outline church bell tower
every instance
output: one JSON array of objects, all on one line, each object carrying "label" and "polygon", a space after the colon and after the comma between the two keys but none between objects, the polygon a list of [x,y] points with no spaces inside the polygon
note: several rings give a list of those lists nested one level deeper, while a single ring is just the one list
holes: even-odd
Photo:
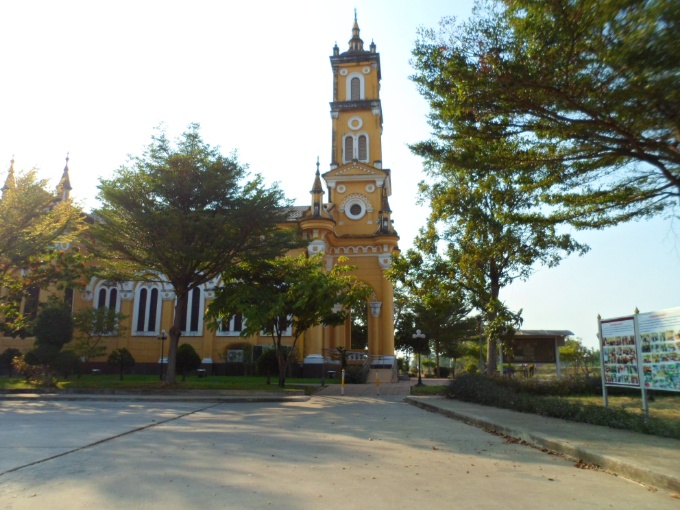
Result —
[{"label": "church bell tower", "polygon": [[[367,304],[368,353],[372,356],[394,356],[393,287],[383,273],[389,268],[392,253],[398,250],[398,236],[393,226],[389,201],[391,193],[391,170],[383,168],[381,139],[383,123],[380,89],[381,72],[380,57],[373,42],[365,49],[355,12],[355,18],[347,50],[343,52],[335,44],[330,59],[333,76],[332,100],[330,107],[332,125],[330,170],[321,175],[328,190],[327,203],[323,203],[317,174],[312,191],[312,208],[301,222],[302,230],[310,241],[309,253],[325,252],[329,270],[341,256],[348,258],[350,264],[356,266],[356,276],[372,288],[373,292]],[[314,351],[338,347],[350,348],[350,328],[348,323],[345,328],[334,328],[318,341],[306,342],[305,353],[310,355]]]}]

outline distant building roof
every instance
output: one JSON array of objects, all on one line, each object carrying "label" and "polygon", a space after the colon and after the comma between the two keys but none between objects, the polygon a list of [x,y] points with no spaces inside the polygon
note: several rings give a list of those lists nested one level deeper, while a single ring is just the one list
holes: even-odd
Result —
[{"label": "distant building roof", "polygon": [[561,337],[572,336],[575,334],[569,330],[519,330],[515,332],[515,336],[522,336],[545,337]]}]

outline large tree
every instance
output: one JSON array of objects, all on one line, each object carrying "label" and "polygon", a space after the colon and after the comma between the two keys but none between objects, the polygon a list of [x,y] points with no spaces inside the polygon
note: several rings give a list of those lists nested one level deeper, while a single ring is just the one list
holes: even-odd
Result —
[{"label": "large tree", "polygon": [[245,167],[239,163],[235,155],[223,156],[218,147],[212,147],[201,139],[198,124],[192,124],[173,144],[162,130],[152,136],[152,141],[141,156],[132,157],[127,164],[120,167],[112,179],[101,180],[99,198],[103,206],[94,213],[98,220],[92,228],[96,254],[111,263],[112,278],[136,279],[146,270],[164,275],[174,288],[176,301],[173,325],[170,329],[166,383],[173,384],[176,378],[176,353],[182,330],[182,317],[186,315],[189,292],[211,280],[238,262],[279,256],[296,243],[295,232],[279,226],[286,221],[287,204],[280,189],[276,186],[266,187],[259,176],[250,179]]},{"label": "large tree", "polygon": [[284,257],[274,260],[263,260],[243,263],[229,268],[223,274],[224,285],[216,290],[216,296],[209,306],[209,315],[216,320],[240,313],[244,318],[243,336],[253,336],[263,333],[271,336],[277,355],[279,367],[279,386],[284,388],[286,370],[288,362],[283,341],[284,331],[291,329],[292,340],[288,346],[294,351],[301,335],[313,327],[320,325],[332,326],[343,324],[353,306],[369,297],[371,290],[351,273],[354,268],[341,262],[328,271],[324,268],[324,258],[320,256],[308,257],[304,254],[297,257]]},{"label": "large tree", "polygon": [[504,142],[514,149],[493,154],[493,162],[511,175],[518,171],[531,170],[533,177],[520,185],[540,191],[540,197],[553,221],[567,221],[579,228],[600,227],[657,213],[677,203],[680,198],[680,45],[676,44],[680,26],[680,3],[674,0],[491,0],[478,2],[471,19],[463,22],[445,18],[438,30],[422,30],[414,50],[415,82],[432,106],[431,125],[444,143],[428,147],[432,154],[451,165],[472,167],[489,156],[476,152],[483,144]]},{"label": "large tree", "polygon": [[[15,176],[12,166],[0,199],[0,288],[5,289],[0,295],[0,315],[2,319],[2,329],[12,334],[22,333],[34,317],[25,317],[21,312],[22,298],[29,298],[31,292],[58,283],[69,284],[79,277],[82,267],[79,253],[68,245],[83,231],[84,225],[82,213],[70,200],[60,200],[51,192],[47,190],[47,182],[38,179],[34,170]],[[37,295],[34,305],[23,308],[37,313]]]},{"label": "large tree", "polygon": [[425,334],[431,351],[435,353],[436,375],[440,375],[440,356],[456,353],[463,342],[470,339],[476,329],[477,319],[470,316],[471,308],[463,288],[456,280],[448,277],[449,268],[442,265],[432,263],[432,259],[414,250],[408,250],[405,254],[394,256],[387,276],[395,283],[396,295],[401,302],[395,322],[395,347],[416,351],[413,335],[418,328]]},{"label": "large tree", "polygon": [[477,145],[474,167],[444,157],[432,148],[446,144],[446,134],[436,131],[434,140],[415,145],[411,149],[424,158],[428,180],[420,185],[423,198],[429,200],[432,210],[427,226],[417,240],[419,247],[430,256],[432,269],[465,290],[472,305],[482,315],[487,342],[487,366],[492,373],[496,371],[496,345],[514,331],[521,323],[519,312],[509,310],[500,299],[501,289],[516,280],[528,278],[537,264],[552,266],[558,264],[562,257],[572,252],[585,252],[586,247],[576,242],[569,234],[559,232],[541,202],[539,189],[530,185],[536,176],[530,169],[516,169],[512,173],[497,163],[494,156],[515,150],[504,141]]}]

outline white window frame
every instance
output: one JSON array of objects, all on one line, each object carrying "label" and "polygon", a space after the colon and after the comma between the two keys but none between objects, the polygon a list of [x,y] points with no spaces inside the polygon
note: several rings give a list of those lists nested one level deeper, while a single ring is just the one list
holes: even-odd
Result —
[{"label": "white window frame", "polygon": [[[292,322],[282,333],[281,337],[289,337],[293,336]],[[260,336],[263,337],[267,338],[271,338],[271,335],[263,331],[260,331]],[[292,320],[292,314],[288,314],[289,320]]]},{"label": "white window frame", "polygon": [[120,314],[121,302],[121,292],[122,290],[119,285],[108,285],[106,281],[100,281],[96,286],[94,290],[93,297],[93,308],[97,309],[100,308],[99,303],[99,295],[101,290],[104,289],[106,290],[106,295],[105,302],[104,306],[111,308],[109,305],[111,297],[111,292],[114,288],[116,291],[116,295],[115,312]]},{"label": "white window frame", "polygon": [[[160,285],[152,283],[139,283],[135,290],[134,301],[132,331],[132,336],[158,336],[160,329],[162,306],[162,297]],[[147,289],[147,299],[145,313],[145,319],[144,330],[137,330],[139,315],[139,306],[140,296],[143,289]],[[148,330],[148,326],[151,308],[151,294],[154,289],[158,292],[158,296],[156,304],[156,322],[154,330]]]},{"label": "white window frame", "polygon": [[[229,331],[223,331],[219,326],[216,332],[217,336],[234,337],[242,336],[240,335],[245,328],[245,322],[246,324],[245,318],[242,317],[241,320],[242,323],[240,331],[234,331],[235,315],[233,315],[228,319],[229,327]],[[225,318],[221,318],[223,322],[227,322],[226,316]]]},{"label": "white window frame", "polygon": [[[360,72],[354,72],[349,74],[346,78],[346,101],[361,100],[365,100],[365,79],[364,75]],[[351,94],[351,84],[352,78],[358,78],[360,85],[359,89],[360,97],[357,99],[352,99]]]},{"label": "white window frame", "polygon": [[[200,294],[198,308],[199,306],[197,331],[188,331],[182,330],[182,336],[203,336],[205,308],[205,290],[202,285],[192,290],[191,292],[198,291]],[[190,328],[191,316],[193,312],[193,300],[190,292],[187,304],[186,317],[186,326]]]},{"label": "white window frame", "polygon": [[[343,163],[349,163],[356,159],[358,162],[367,163],[370,161],[370,137],[367,133],[362,131],[355,134],[352,133],[348,133],[343,136],[342,145]],[[365,136],[366,140],[366,159],[359,159],[359,137]],[[352,147],[352,154],[348,155],[346,149],[346,141],[349,137],[353,140]]]}]

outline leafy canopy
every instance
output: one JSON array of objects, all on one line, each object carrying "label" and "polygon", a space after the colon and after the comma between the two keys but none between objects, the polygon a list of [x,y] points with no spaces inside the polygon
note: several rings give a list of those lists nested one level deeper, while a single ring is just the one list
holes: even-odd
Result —
[{"label": "leafy canopy", "polygon": [[[658,213],[676,204],[680,195],[680,98],[677,83],[680,66],[680,46],[676,43],[680,25],[680,3],[674,0],[491,0],[478,2],[470,21],[443,20],[438,30],[422,30],[413,52],[414,80],[432,106],[430,123],[439,140],[418,144],[417,150],[459,167],[475,168],[490,157],[493,164],[530,190],[540,190],[537,197],[550,213],[550,221],[566,221],[580,228],[601,227]],[[476,152],[487,143],[504,145],[509,150],[496,150],[491,154]],[[532,178],[524,182],[523,171],[530,171]]]},{"label": "leafy canopy", "polygon": [[99,220],[92,228],[96,243],[93,248],[98,256],[109,263],[106,269],[110,278],[133,280],[154,277],[145,275],[161,274],[172,284],[177,297],[173,326],[168,333],[170,337],[166,383],[174,384],[176,373],[176,355],[181,329],[181,320],[187,311],[188,292],[216,278],[231,266],[242,261],[276,257],[297,244],[295,231],[278,226],[286,221],[287,203],[277,186],[266,187],[259,175],[250,179],[245,167],[238,162],[235,154],[223,156],[218,147],[212,147],[201,139],[198,124],[192,124],[173,144],[160,129],[142,155],[130,158],[128,164],[119,168],[111,180],[101,180],[99,198],[103,206],[95,212]]},{"label": "leafy canopy", "polygon": [[3,318],[2,329],[10,334],[23,333],[32,317],[23,317],[20,312],[22,298],[27,297],[30,288],[45,288],[51,284],[72,285],[81,277],[83,259],[76,249],[67,249],[70,243],[76,240],[85,228],[82,211],[70,201],[57,200],[54,194],[47,190],[47,181],[37,179],[35,169],[15,177],[12,172],[0,200],[0,288],[6,289],[0,296],[0,314]]},{"label": "leafy canopy", "polygon": [[208,314],[214,321],[239,313],[244,317],[243,336],[258,335],[262,332],[271,336],[279,359],[279,385],[284,387],[286,362],[282,341],[283,334],[288,328],[292,328],[292,341],[290,347],[294,350],[298,339],[304,332],[318,325],[339,325],[344,323],[352,306],[368,298],[372,290],[351,274],[353,267],[345,265],[342,260],[328,272],[324,267],[324,258],[320,256],[308,257],[304,254],[297,257],[283,257],[278,259],[243,262],[230,268],[223,273],[223,286],[216,289],[216,297],[209,305]]}]

